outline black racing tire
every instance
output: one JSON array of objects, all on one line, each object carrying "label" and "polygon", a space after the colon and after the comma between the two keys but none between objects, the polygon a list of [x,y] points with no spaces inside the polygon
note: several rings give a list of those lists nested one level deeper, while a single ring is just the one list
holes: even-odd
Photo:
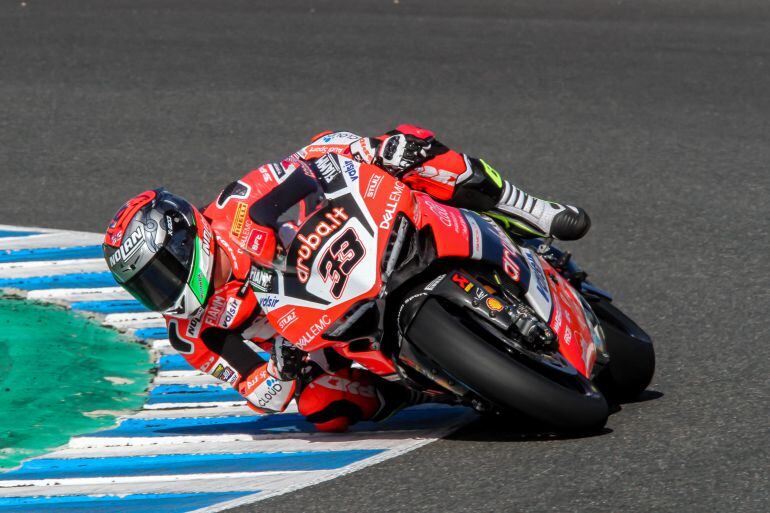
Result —
[{"label": "black racing tire", "polygon": [[602,394],[586,379],[576,372],[568,376],[570,382],[568,386],[533,370],[533,366],[517,361],[512,355],[495,347],[479,333],[471,329],[449,311],[435,298],[428,298],[410,324],[406,334],[408,340],[441,368],[482,398],[489,401],[506,411],[520,412],[560,431],[596,431],[603,427],[608,417],[608,405]]},{"label": "black racing tire", "polygon": [[610,302],[603,298],[589,302],[603,329],[609,360],[608,364],[602,369],[597,378],[597,384],[606,396],[614,400],[634,400],[645,390],[652,380],[655,369],[655,355],[652,338],[632,320]]}]

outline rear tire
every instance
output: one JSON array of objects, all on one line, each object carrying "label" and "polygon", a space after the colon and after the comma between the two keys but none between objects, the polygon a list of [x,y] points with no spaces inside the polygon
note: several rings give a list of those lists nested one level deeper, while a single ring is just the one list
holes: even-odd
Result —
[{"label": "rear tire", "polygon": [[484,399],[508,411],[518,411],[559,430],[578,431],[593,431],[605,426],[608,414],[608,405],[602,394],[586,379],[576,371],[572,374],[559,372],[560,383],[536,371],[538,365],[527,365],[518,361],[511,355],[495,347],[479,333],[471,330],[433,298],[428,298],[414,318],[407,330],[406,335],[410,342],[428,356],[438,366]]}]

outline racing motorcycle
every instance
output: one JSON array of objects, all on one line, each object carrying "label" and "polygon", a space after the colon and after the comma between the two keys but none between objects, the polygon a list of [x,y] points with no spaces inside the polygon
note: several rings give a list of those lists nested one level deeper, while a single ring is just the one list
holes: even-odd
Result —
[{"label": "racing motorcycle", "polygon": [[424,393],[436,401],[467,405],[481,412],[519,413],[561,430],[597,429],[605,424],[608,414],[607,396],[624,399],[639,395],[650,383],[654,369],[654,353],[651,338],[613,304],[610,295],[591,284],[569,256],[543,240],[514,236],[503,226],[504,220],[438,203],[424,193],[414,191],[381,168],[329,153],[309,166],[323,188],[321,206],[303,220],[276,263],[276,274],[271,291],[255,291],[272,327],[306,353],[329,348],[383,378]]}]

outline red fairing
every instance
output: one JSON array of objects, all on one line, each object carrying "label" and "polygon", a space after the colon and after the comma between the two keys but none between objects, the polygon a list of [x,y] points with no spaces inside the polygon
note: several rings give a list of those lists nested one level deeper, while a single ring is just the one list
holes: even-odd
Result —
[{"label": "red fairing", "polygon": [[558,337],[560,351],[580,373],[589,378],[596,358],[596,352],[591,332],[582,307],[579,300],[575,295],[574,289],[544,260],[540,259],[544,271],[547,277],[554,305],[549,324]]},{"label": "red fairing", "polygon": [[118,248],[121,244],[125,230],[137,212],[143,207],[152,201],[156,196],[156,192],[152,190],[148,190],[131,199],[121,207],[109,224],[105,235],[104,244]]},{"label": "red fairing", "polygon": [[458,209],[436,202],[426,194],[420,193],[414,193],[415,223],[419,229],[429,226],[433,231],[438,257],[466,257],[470,256],[469,231],[467,223]]}]

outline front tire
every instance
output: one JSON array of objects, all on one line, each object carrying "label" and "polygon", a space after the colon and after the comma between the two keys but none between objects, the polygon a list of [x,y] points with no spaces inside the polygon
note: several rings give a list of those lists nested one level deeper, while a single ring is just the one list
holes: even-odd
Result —
[{"label": "front tire", "polygon": [[407,330],[406,337],[438,366],[484,399],[491,402],[504,410],[521,412],[559,430],[574,431],[591,431],[600,429],[606,422],[608,414],[608,405],[602,394],[586,379],[572,368],[573,373],[562,373],[554,379],[538,371],[537,365],[516,360],[512,355],[493,346],[483,335],[483,330],[472,330],[450,312],[436,298],[428,298],[417,313]]}]

